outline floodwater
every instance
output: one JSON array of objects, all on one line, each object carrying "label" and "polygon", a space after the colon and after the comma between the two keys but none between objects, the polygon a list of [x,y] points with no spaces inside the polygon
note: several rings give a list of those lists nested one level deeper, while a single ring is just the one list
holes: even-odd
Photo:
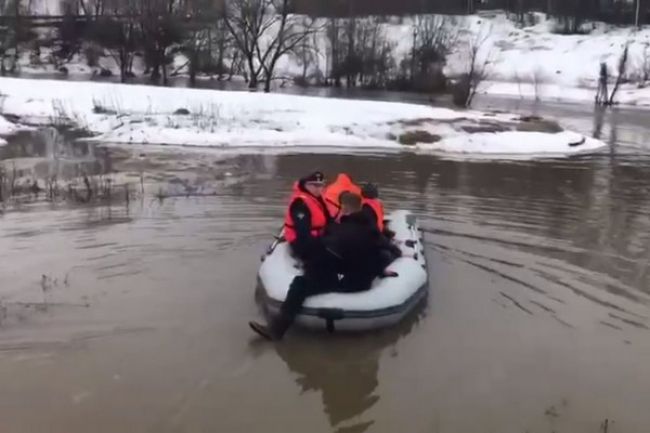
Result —
[{"label": "floodwater", "polygon": [[[509,162],[454,160],[412,155],[239,155],[223,163],[238,181],[221,184],[214,196],[157,198],[145,195],[129,202],[88,206],[36,201],[0,212],[0,429],[1,433],[162,432],[298,432],[379,433],[405,432],[500,433],[602,432],[647,433],[650,428],[650,197],[650,152],[644,145],[649,136],[629,115],[617,120],[607,114],[602,134],[618,134],[613,147],[600,155],[568,159]],[[391,330],[348,336],[332,336],[293,331],[278,345],[259,341],[248,331],[247,320],[259,317],[253,296],[260,256],[280,224],[287,192],[295,178],[312,168],[322,168],[332,175],[345,169],[359,179],[376,181],[389,208],[412,208],[424,229],[430,277],[429,299],[410,319]],[[5,148],[1,157],[63,154],[90,171],[89,157],[108,157],[96,148],[41,144],[30,150],[24,139]],[[585,114],[572,116],[578,127],[588,129],[595,120]],[[195,171],[206,170],[206,161],[197,159]]]}]

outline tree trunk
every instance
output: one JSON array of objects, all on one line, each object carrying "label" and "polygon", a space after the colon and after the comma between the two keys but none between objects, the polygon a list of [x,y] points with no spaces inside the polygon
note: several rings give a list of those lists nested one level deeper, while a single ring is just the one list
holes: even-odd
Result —
[{"label": "tree trunk", "polygon": [[235,50],[230,66],[229,71],[228,81],[230,81],[235,73],[240,64],[240,60],[239,55],[240,57],[239,51]]},{"label": "tree trunk", "polygon": [[198,63],[198,53],[196,49],[192,49],[191,53],[190,54],[189,73],[190,87],[195,87],[196,83],[196,79]]},{"label": "tree trunk", "polygon": [[16,66],[18,64],[19,54],[19,46],[20,24],[20,0],[14,0],[14,10],[15,14],[14,23],[14,61],[11,70],[15,72]]},{"label": "tree trunk", "polygon": [[264,91],[265,93],[269,93],[271,90],[272,74],[268,73],[265,77]]},{"label": "tree trunk", "polygon": [[252,90],[257,88],[258,80],[258,74],[256,70],[255,69],[252,55],[253,54],[249,55],[247,60],[248,62],[248,66],[250,75],[250,79],[248,87]]},{"label": "tree trunk", "polygon": [[[225,51],[225,47],[223,42],[219,42],[217,61],[218,77],[219,82],[223,79],[224,61]],[[234,56],[231,62],[235,63],[236,62],[236,58]],[[211,49],[207,52],[211,53]],[[232,64],[231,66],[231,72],[232,70]],[[232,72],[231,75],[232,77]]]},{"label": "tree trunk", "polygon": [[163,82],[163,85],[166,86],[168,85],[167,66],[163,62],[163,65],[161,66]]}]

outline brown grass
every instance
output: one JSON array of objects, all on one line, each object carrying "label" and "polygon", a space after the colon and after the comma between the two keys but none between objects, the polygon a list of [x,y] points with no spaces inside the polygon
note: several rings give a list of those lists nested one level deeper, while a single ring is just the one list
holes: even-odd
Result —
[{"label": "brown grass", "polygon": [[441,140],[441,137],[423,130],[416,130],[412,131],[408,131],[400,135],[398,139],[398,142],[403,145],[414,145],[418,143],[434,143]]}]

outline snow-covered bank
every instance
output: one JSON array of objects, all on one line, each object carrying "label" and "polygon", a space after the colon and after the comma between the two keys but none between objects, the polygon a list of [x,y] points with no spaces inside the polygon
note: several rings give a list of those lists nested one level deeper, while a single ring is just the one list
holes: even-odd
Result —
[{"label": "snow-covered bank", "polygon": [[[527,83],[499,82],[492,81],[485,81],[479,88],[478,93],[488,95],[552,102],[588,103],[593,105],[595,97],[596,90],[591,88],[563,86],[556,84],[542,84],[538,85]],[[650,108],[650,86],[645,88],[639,88],[634,85],[622,85],[617,93],[616,101],[619,105],[632,107],[645,108]]]},{"label": "snow-covered bank", "polygon": [[287,95],[154,87],[150,86],[1,78],[0,93],[5,95],[4,112],[38,124],[55,124],[64,122],[87,130],[94,135],[93,140],[116,143],[160,144],[206,146],[228,148],[258,146],[282,147],[293,146],[376,148],[416,151],[493,154],[568,154],[592,152],[604,146],[603,142],[584,137],[538,119],[526,119],[514,115],[460,111],[409,104],[321,98]]},{"label": "snow-covered bank", "polygon": [[[546,19],[543,14],[536,14],[538,24],[521,28],[503,14],[493,14],[480,17],[464,17],[465,25],[471,30],[464,38],[474,37],[481,31],[489,34],[482,48],[482,54],[488,58],[487,81],[480,87],[480,93],[551,101],[584,102],[593,103],[597,91],[600,63],[606,63],[610,74],[610,91],[616,78],[619,62],[625,46],[628,45],[628,58],[625,79],[631,83],[622,85],[617,94],[616,100],[618,104],[650,108],[650,25],[642,28],[613,26],[601,23],[585,24],[594,28],[589,33],[582,35],[565,35],[553,33],[555,21]],[[446,71],[450,76],[463,72],[467,62],[461,49],[450,55]]]}]

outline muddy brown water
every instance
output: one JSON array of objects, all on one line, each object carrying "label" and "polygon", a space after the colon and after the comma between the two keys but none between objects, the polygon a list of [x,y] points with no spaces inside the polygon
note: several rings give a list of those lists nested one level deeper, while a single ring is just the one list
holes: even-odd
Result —
[{"label": "muddy brown water", "polygon": [[[139,198],[126,204],[75,206],[37,201],[0,214],[0,429],[1,433],[162,432],[501,432],[601,432],[606,419],[609,432],[648,433],[650,426],[650,271],[650,156],[637,151],[619,152],[615,148],[600,155],[562,160],[500,162],[447,160],[416,155],[333,155],[237,156],[228,165],[246,175],[239,181],[221,186],[213,197]],[[429,301],[399,326],[379,332],[339,337],[294,331],[280,344],[261,343],[249,331],[246,321],[259,316],[253,296],[260,255],[281,223],[283,204],[293,179],[316,166],[332,174],[344,170],[379,184],[387,206],[413,209],[424,228],[430,276]],[[86,165],[89,149],[77,155]]]}]

